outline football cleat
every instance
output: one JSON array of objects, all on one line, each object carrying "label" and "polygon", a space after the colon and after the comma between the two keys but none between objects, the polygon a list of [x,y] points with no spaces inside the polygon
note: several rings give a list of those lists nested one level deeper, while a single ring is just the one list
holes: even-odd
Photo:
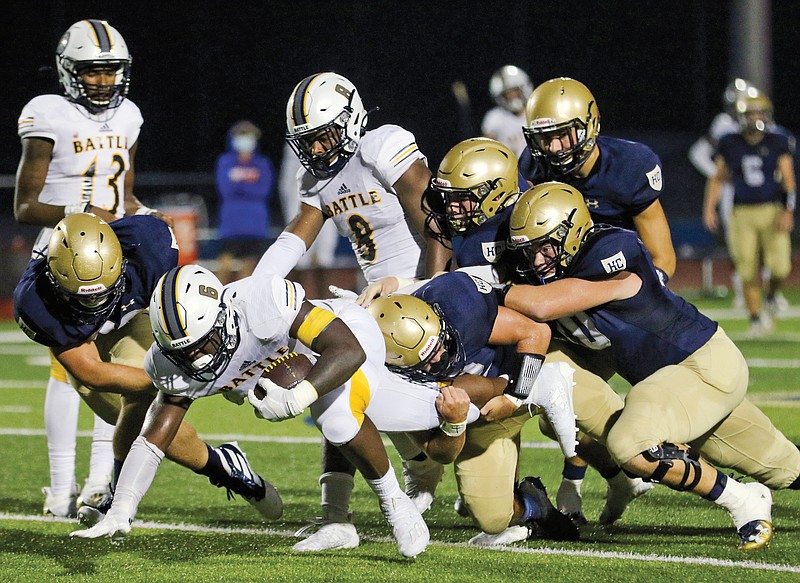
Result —
[{"label": "football cleat", "polygon": [[749,482],[741,485],[745,488],[742,498],[736,501],[735,505],[728,510],[740,537],[740,543],[736,546],[741,550],[752,550],[761,548],[767,545],[771,539],[773,532],[771,512],[772,500],[771,492],[768,487],[757,482]]},{"label": "football cleat", "polygon": [[580,532],[570,518],[557,510],[549,500],[544,486],[538,477],[526,477],[517,485],[517,494],[521,497],[526,508],[530,507],[537,509],[538,518],[530,519],[526,524],[531,527],[531,538],[540,538],[561,541],[578,541]]},{"label": "football cleat", "polygon": [[511,526],[497,534],[481,533],[471,538],[468,542],[471,546],[490,547],[506,545],[526,540],[530,537],[530,527],[523,525]]},{"label": "football cleat", "polygon": [[99,503],[95,505],[89,504],[84,504],[78,508],[77,515],[79,523],[89,528],[91,528],[104,519],[110,509],[113,502],[113,491],[110,484],[107,484],[108,491],[107,495],[99,499]]},{"label": "football cleat", "polygon": [[87,480],[77,499],[77,505],[79,508],[86,505],[96,507],[102,506],[108,499],[113,498],[113,493],[111,487],[111,482],[110,478],[105,478],[98,480]]},{"label": "football cleat", "polygon": [[606,502],[601,512],[599,519],[600,524],[606,525],[610,525],[620,518],[631,501],[646,493],[654,487],[654,484],[645,481],[640,478],[631,478],[621,471],[617,475],[611,478],[607,481],[608,485],[607,491],[605,496]]},{"label": "football cleat", "polygon": [[430,540],[429,530],[421,514],[407,495],[402,495],[380,502],[382,512],[389,523],[392,527],[399,551],[404,557],[413,558],[425,551]]},{"label": "football cleat", "polygon": [[75,483],[67,494],[53,495],[51,487],[43,487],[42,492],[45,496],[45,500],[43,508],[43,514],[47,516],[64,517],[72,518],[76,517],[77,509],[77,499],[80,492],[80,487]]},{"label": "football cleat", "polygon": [[587,525],[588,521],[585,516],[582,510],[582,498],[579,483],[574,480],[563,478],[556,495],[556,505],[559,511],[569,517],[576,526],[581,527]]},{"label": "football cleat", "polygon": [[[295,532],[296,537],[307,537],[293,546],[291,550],[302,552],[314,552],[339,549],[349,549],[359,547],[360,538],[354,525],[350,522],[333,522],[319,518]],[[318,527],[315,533],[306,534],[316,527]]]},{"label": "football cleat", "polygon": [[430,508],[435,496],[435,491],[444,474],[444,466],[427,457],[424,461],[408,460],[403,460],[403,474],[406,494],[410,497],[419,512],[423,513]]},{"label": "football cleat", "polygon": [[217,482],[212,479],[209,480],[214,486],[226,488],[228,499],[232,499],[234,493],[241,496],[257,509],[259,513],[267,519],[272,520],[280,518],[283,510],[282,500],[276,489],[253,470],[248,461],[246,455],[236,441],[220,445],[217,450],[230,478],[222,482]]},{"label": "football cleat", "polygon": [[769,521],[763,520],[755,520],[747,523],[736,531],[740,537],[740,543],[736,546],[740,550],[753,550],[762,548],[768,545],[772,537],[773,531],[772,525]]}]

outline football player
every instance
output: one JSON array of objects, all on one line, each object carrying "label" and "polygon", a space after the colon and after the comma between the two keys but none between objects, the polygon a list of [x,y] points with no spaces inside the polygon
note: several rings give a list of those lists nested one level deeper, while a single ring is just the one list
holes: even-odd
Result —
[{"label": "football player", "polygon": [[588,88],[577,80],[561,77],[544,82],[533,91],[526,105],[526,124],[523,130],[528,146],[520,157],[520,173],[532,186],[546,180],[557,180],[573,185],[581,191],[595,220],[635,230],[652,256],[662,278],[666,281],[674,273],[676,261],[668,224],[659,199],[663,186],[661,163],[655,153],[643,144],[600,135],[600,114],[596,100]]},{"label": "football player", "polygon": [[413,380],[426,381],[469,383],[467,387],[472,402],[482,404],[486,419],[469,425],[465,444],[455,460],[456,481],[467,511],[484,533],[470,539],[471,544],[481,545],[506,544],[527,538],[530,533],[528,525],[536,525],[539,537],[575,541],[579,535],[573,523],[550,504],[540,482],[530,478],[517,485],[518,440],[523,425],[532,415],[532,408],[520,406],[524,403],[542,408],[557,428],[564,455],[574,456],[577,430],[572,405],[572,368],[561,364],[541,365],[551,336],[548,328],[498,304],[498,297],[491,285],[476,277],[458,271],[443,274],[425,283],[410,295],[394,294],[378,298],[367,307],[381,328],[387,349],[386,362],[390,369]]},{"label": "football player", "polygon": [[[123,536],[128,532],[142,496],[146,492],[191,403],[198,398],[221,393],[235,403],[251,402],[258,417],[278,422],[299,415],[310,405],[311,415],[326,440],[337,447],[360,472],[379,498],[381,509],[393,529],[400,553],[412,558],[425,550],[429,539],[428,527],[411,500],[400,488],[368,408],[385,375],[383,347],[376,324],[363,308],[342,300],[313,304],[305,300],[304,288],[272,273],[262,260],[252,276],[223,286],[211,272],[193,264],[169,270],[157,283],[150,302],[150,323],[156,340],[147,353],[144,369],[160,391],[123,467],[113,504],[104,521],[87,531],[73,533],[82,537]],[[304,379],[290,390],[259,376],[273,363],[294,350],[313,356],[314,364]],[[265,394],[256,396],[257,382]],[[457,411],[459,423],[467,412]]]},{"label": "football player", "polygon": [[[421,199],[431,175],[412,133],[396,125],[383,125],[367,132],[368,112],[354,83],[334,72],[323,72],[304,78],[292,91],[286,107],[286,140],[302,164],[297,180],[301,203],[299,212],[284,230],[262,259],[276,275],[286,276],[316,239],[326,220],[333,221],[339,233],[349,239],[366,281],[371,283],[392,273],[412,280],[444,269],[449,258],[449,250],[425,234]],[[441,465],[432,463],[408,440],[396,434],[392,441],[403,459],[406,490],[424,509],[443,473]],[[326,444],[324,448],[322,482],[329,481],[336,485],[322,486],[323,497],[340,486],[349,489],[355,469]],[[309,538],[305,544],[313,546],[315,538]],[[327,548],[321,540],[319,551]]]},{"label": "football player", "polygon": [[[768,419],[746,400],[748,369],[744,358],[719,325],[668,289],[662,282],[642,242],[629,230],[594,224],[581,192],[564,183],[553,182],[540,185],[522,194],[511,215],[509,244],[525,255],[519,271],[523,279],[536,285],[513,285],[507,292],[504,304],[540,321],[556,320],[553,334],[589,350],[633,385],[618,416],[598,438],[604,441],[615,460],[628,472],[664,484],[675,490],[693,492],[727,509],[740,536],[739,549],[758,549],[769,543],[772,533],[770,488],[800,488],[800,451],[772,426]],[[571,277],[616,283],[619,297],[610,303],[598,298],[590,310],[580,306],[581,296]],[[715,469],[709,462],[748,474],[760,481],[743,484]]]},{"label": "football player", "polygon": [[[715,231],[720,227],[717,207],[725,183],[732,182],[734,191],[733,206],[729,221],[730,239],[729,250],[743,284],[745,305],[750,317],[749,337],[758,338],[772,332],[774,325],[771,315],[779,313],[778,294],[782,284],[791,269],[791,245],[790,234],[794,227],[794,213],[796,205],[796,179],[794,169],[795,139],[786,129],[774,127],[771,101],[763,93],[753,90],[738,99],[736,106],[740,131],[723,136],[719,142],[715,158],[716,172],[707,182],[704,204],[703,219],[708,230]],[[766,291],[766,312],[762,312],[762,283],[759,274],[759,263],[762,257],[770,276]]]},{"label": "football player", "polygon": [[[153,340],[146,311],[150,294],[160,276],[177,263],[178,251],[172,231],[164,221],[152,216],[125,217],[109,225],[93,214],[79,213],[65,217],[55,227],[44,257],[32,259],[14,291],[14,317],[21,329],[33,340],[48,347],[67,372],[76,390],[93,411],[116,428],[114,434],[114,462],[116,479],[129,449],[141,426],[146,411],[155,394],[154,385],[142,368],[146,349]],[[240,494],[261,511],[265,496],[272,488],[248,466],[244,453],[234,444],[224,444],[218,448],[208,446],[198,438],[189,423],[181,426],[178,439],[168,453],[171,459],[209,478],[212,483]],[[111,501],[110,493],[97,506],[85,505],[77,510],[81,521],[89,524],[98,520]]]},{"label": "football player", "polygon": [[481,130],[484,136],[498,141],[506,145],[519,157],[526,145],[525,139],[520,130],[526,125],[525,112],[525,104],[534,88],[526,72],[514,65],[506,65],[497,70],[490,79],[489,86],[489,91],[496,105],[486,113],[482,121]]},{"label": "football player", "polygon": [[[44,227],[34,245],[34,257],[44,256],[53,226],[67,215],[88,210],[109,221],[127,214],[152,212],[138,201],[133,193],[133,164],[142,118],[139,108],[126,98],[130,83],[131,55],[121,34],[104,20],[77,21],[63,34],[56,51],[56,67],[63,95],[39,95],[25,105],[18,120],[18,132],[21,139],[22,153],[16,178],[14,205],[15,218],[20,222]],[[45,513],[60,516],[74,516],[78,506],[84,503],[96,505],[107,495],[113,464],[111,441],[113,428],[96,415],[89,475],[81,491],[75,483],[75,458],[79,397],[68,382],[65,370],[52,358],[44,411],[50,466],[50,487],[45,488]]]},{"label": "football player", "polygon": [[[750,82],[741,78],[735,78],[725,89],[722,96],[723,110],[715,116],[710,125],[707,134],[697,139],[689,149],[688,156],[694,167],[708,180],[716,174],[716,165],[714,161],[714,157],[720,138],[726,134],[740,132],[740,127],[736,118],[735,102],[749,91],[758,91]],[[730,234],[729,223],[733,202],[733,185],[729,182],[724,182],[721,187],[720,196],[718,204],[719,216],[726,240],[726,245],[730,248]],[[735,263],[731,279],[734,296],[734,308],[744,308],[744,299],[741,279],[736,272]]]}]

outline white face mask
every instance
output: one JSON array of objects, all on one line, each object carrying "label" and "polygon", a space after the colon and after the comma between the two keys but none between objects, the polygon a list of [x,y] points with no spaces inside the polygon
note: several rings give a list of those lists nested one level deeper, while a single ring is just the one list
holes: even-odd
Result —
[{"label": "white face mask", "polygon": [[233,149],[242,154],[249,154],[254,151],[258,140],[254,136],[246,134],[240,134],[242,135],[237,135],[232,138],[232,145]]}]

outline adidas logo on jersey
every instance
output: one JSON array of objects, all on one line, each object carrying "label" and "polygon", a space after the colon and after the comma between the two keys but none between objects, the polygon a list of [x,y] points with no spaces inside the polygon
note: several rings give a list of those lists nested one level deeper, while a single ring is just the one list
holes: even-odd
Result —
[{"label": "adidas logo on jersey", "polygon": [[99,131],[102,132],[108,132],[113,131],[111,127],[106,123],[104,123],[101,127]]},{"label": "adidas logo on jersey", "polygon": [[241,372],[246,369],[250,367],[256,363],[256,361],[250,361],[244,360],[246,361],[243,361],[239,368],[239,372]]},{"label": "adidas logo on jersey", "polygon": [[345,194],[350,192],[350,189],[343,183],[338,190],[337,194],[340,195]]}]

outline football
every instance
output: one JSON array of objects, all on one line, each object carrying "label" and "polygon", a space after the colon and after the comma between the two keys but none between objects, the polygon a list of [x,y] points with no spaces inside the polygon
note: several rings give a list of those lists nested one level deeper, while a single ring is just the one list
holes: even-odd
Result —
[{"label": "football", "polygon": [[[292,352],[275,361],[265,370],[261,376],[269,379],[276,384],[285,388],[291,388],[303,380],[313,366],[312,362],[306,355]],[[264,390],[257,384],[253,391],[259,399],[263,399],[265,395]]]}]

